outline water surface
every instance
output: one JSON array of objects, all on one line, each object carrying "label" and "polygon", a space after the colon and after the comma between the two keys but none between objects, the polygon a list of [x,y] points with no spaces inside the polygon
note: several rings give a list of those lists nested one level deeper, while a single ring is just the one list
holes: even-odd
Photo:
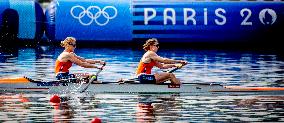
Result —
[{"label": "water surface", "polygon": [[[219,82],[227,84],[248,85],[273,85],[275,81],[283,79],[284,71],[284,60],[279,55],[271,53],[266,53],[239,51],[213,50],[174,49],[162,49],[157,52],[160,56],[174,59],[185,60],[189,62],[189,64],[181,69],[175,72],[176,76],[184,83],[191,82]],[[42,46],[37,48],[21,48],[11,54],[3,53],[0,56],[0,78],[9,77],[28,76],[34,78],[40,78],[45,80],[51,80],[55,78],[54,70],[54,66],[56,58],[63,50],[62,48],[46,47]],[[107,65],[104,70],[100,75],[100,79],[103,81],[116,81],[121,78],[130,78],[134,76],[137,65],[144,51],[140,50],[134,50],[131,48],[77,48],[75,52],[78,55],[88,59],[97,59],[106,61]],[[96,69],[85,68],[75,65],[70,70],[70,72],[75,73],[96,73]],[[154,67],[153,72],[161,72],[162,70],[155,68]]]},{"label": "water surface", "polygon": [[[100,118],[104,122],[170,122],[174,121],[185,122],[244,122],[283,121],[284,111],[283,109],[284,95],[251,95],[247,93],[241,95],[235,94],[208,96],[204,95],[184,94],[141,94],[135,93],[131,94],[125,93],[121,94],[105,93],[96,94],[88,93],[68,93],[58,94],[61,98],[61,104],[53,104],[48,101],[53,94],[40,93],[18,92],[0,92],[0,122],[12,122],[12,121],[25,122],[89,122],[96,117]],[[184,83],[189,83],[218,82],[229,85],[262,86],[283,86],[283,84],[274,82],[283,79],[284,72],[284,59],[279,55],[275,53],[269,53],[242,51],[216,50],[176,49],[161,49],[157,52],[160,56],[182,60],[186,60],[190,63],[174,73]],[[50,80],[54,80],[54,64],[57,57],[64,49],[57,47],[47,47],[43,46],[35,48],[21,48],[17,49],[13,52],[1,52],[0,57],[0,78],[26,76],[37,79]],[[81,48],[79,47],[75,50],[77,55],[90,59],[98,59],[107,61],[107,65],[99,77],[100,80],[108,82],[116,81],[121,78],[132,78],[136,69],[138,63],[144,52],[130,48]],[[95,73],[97,69],[82,68],[74,64],[70,71],[73,73]],[[155,68],[153,72],[161,72],[161,70]]]}]

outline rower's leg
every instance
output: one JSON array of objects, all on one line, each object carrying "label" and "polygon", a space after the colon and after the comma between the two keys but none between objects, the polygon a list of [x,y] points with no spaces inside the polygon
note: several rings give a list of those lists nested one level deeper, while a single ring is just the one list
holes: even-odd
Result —
[{"label": "rower's leg", "polygon": [[171,79],[170,80],[172,84],[180,84],[180,80],[176,78],[176,76],[172,73],[170,73],[170,77]]},{"label": "rower's leg", "polygon": [[156,84],[160,84],[167,81],[168,80],[170,80],[172,84],[180,84],[179,78],[178,80],[173,73],[168,73],[164,72],[162,73],[157,73],[154,75],[156,80]]}]

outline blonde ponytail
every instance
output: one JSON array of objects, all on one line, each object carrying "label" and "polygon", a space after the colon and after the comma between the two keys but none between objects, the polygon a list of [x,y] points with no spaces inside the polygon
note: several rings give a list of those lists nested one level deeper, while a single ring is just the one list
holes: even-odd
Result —
[{"label": "blonde ponytail", "polygon": [[66,47],[68,44],[74,42],[72,41],[76,41],[77,40],[73,37],[66,37],[62,42],[61,40],[60,46],[62,47]]},{"label": "blonde ponytail", "polygon": [[65,41],[61,41],[60,45],[61,47],[65,47],[64,42]]}]

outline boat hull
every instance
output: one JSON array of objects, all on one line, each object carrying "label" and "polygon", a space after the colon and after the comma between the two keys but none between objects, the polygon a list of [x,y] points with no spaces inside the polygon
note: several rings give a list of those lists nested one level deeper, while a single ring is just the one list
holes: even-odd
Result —
[{"label": "boat hull", "polygon": [[[218,85],[202,84],[204,85],[198,84],[184,84],[179,86],[167,84],[160,85],[150,84],[126,84],[110,83],[106,83],[94,84],[89,85],[86,91],[88,93],[180,93],[192,95],[220,95],[236,94],[240,95],[241,94],[247,94],[247,93],[260,95],[263,94],[271,94],[275,95],[284,94],[284,91],[279,89],[271,90],[257,90],[253,89],[231,88],[227,88],[224,86]],[[16,83],[11,84],[5,83],[0,84],[0,91],[2,92],[19,91],[30,92],[53,93],[65,93],[80,92],[87,84],[68,83],[52,82],[40,82],[35,83],[31,82],[29,83]]]}]

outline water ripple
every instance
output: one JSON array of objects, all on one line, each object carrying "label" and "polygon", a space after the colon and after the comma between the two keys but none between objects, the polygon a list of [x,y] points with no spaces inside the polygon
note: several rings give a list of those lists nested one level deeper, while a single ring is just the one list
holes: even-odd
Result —
[{"label": "water ripple", "polygon": [[[225,95],[221,96],[217,95],[213,97],[197,95],[162,94],[93,94],[72,92],[62,89],[64,91],[61,95],[61,103],[56,105],[49,102],[51,95],[47,93],[14,93],[0,92],[0,122],[89,122],[95,117],[99,117],[104,122],[284,122],[284,97],[272,95]],[[183,68],[175,72],[176,76],[184,83],[191,82],[201,83],[206,82],[219,82],[230,85],[255,85],[260,86],[281,85],[281,83],[275,83],[275,81],[283,79],[284,73],[284,61],[276,54],[268,54],[226,51],[210,50],[170,49],[161,50],[157,53],[161,56],[189,61],[189,64]],[[7,77],[11,77],[28,76],[34,78],[46,80],[53,80],[55,76],[53,71],[55,59],[63,49],[59,48],[54,48],[42,50],[30,48],[22,48],[14,55],[0,56],[0,78]],[[99,79],[105,81],[116,81],[121,78],[132,78],[143,51],[138,51],[127,48],[123,49],[111,48],[77,48],[76,54],[89,59],[99,59],[107,61],[106,69],[100,74]],[[82,72],[85,73],[93,73],[97,70],[84,68],[74,65],[70,71],[74,73]],[[153,72],[161,72],[161,70],[154,68]],[[71,90],[76,90],[76,87],[70,87]]]}]

